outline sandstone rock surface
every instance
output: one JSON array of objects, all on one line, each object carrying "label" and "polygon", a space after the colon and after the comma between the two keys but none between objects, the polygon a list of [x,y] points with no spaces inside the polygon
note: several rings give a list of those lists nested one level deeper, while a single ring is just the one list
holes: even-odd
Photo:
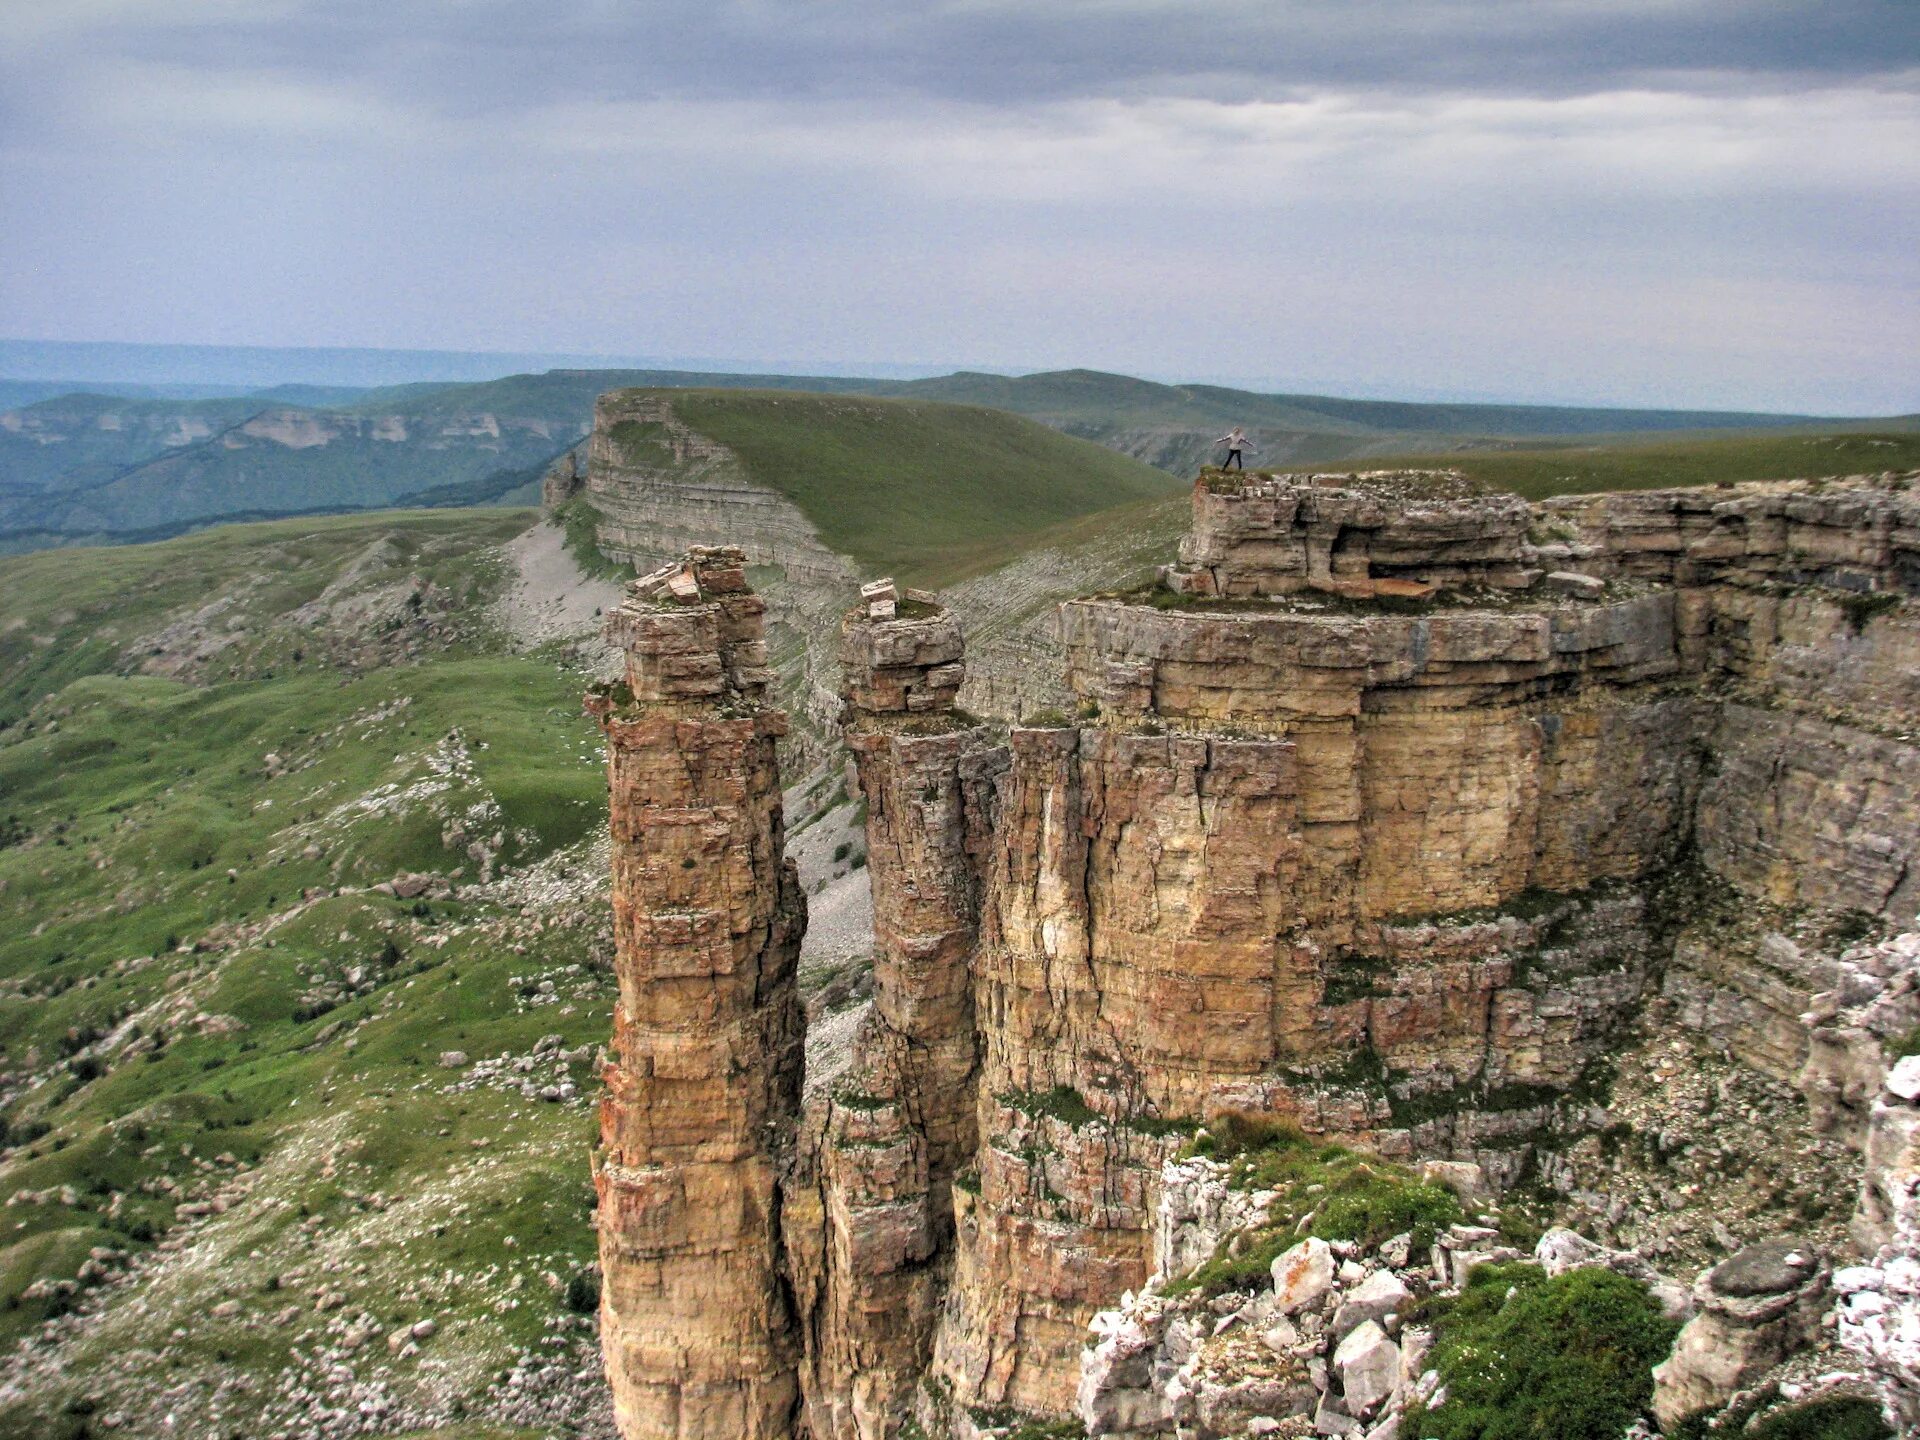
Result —
[{"label": "sandstone rock surface", "polygon": [[[1471,1226],[1445,1236],[1439,1270],[1300,1247],[1253,1309],[1205,1315],[1163,1302],[1148,1277],[1208,1257],[1261,1203],[1173,1156],[1192,1127],[1227,1109],[1253,1111],[1417,1163],[1468,1195],[1498,1192],[1562,1138],[1605,1130],[1607,1073],[1641,1026],[1671,1027],[1772,1084],[1804,1087],[1811,1129],[1859,1136],[1870,1169],[1863,1238],[1899,1244],[1911,1107],[1881,1082],[1916,1008],[1908,933],[1920,898],[1920,747],[1915,747],[1920,501],[1887,479],[1592,497],[1534,507],[1402,476],[1316,485],[1202,481],[1173,597],[1067,603],[1060,624],[1077,716],[1000,733],[958,712],[968,666],[954,614],[934,598],[877,584],[842,625],[843,725],[865,799],[876,923],[875,999],[847,1070],[801,1116],[787,952],[800,909],[780,863],[767,656],[739,553],[701,552],[644,582],[608,626],[635,660],[626,693],[598,701],[611,740],[623,991],[602,1167],[612,1365],[629,1435],[660,1435],[695,1363],[716,1366],[673,1423],[735,1403],[770,1435],[802,1413],[813,1439],[975,1434],[977,1416],[1082,1416],[1097,1434],[1248,1433],[1255,1419],[1377,1430],[1409,1387],[1414,1337],[1391,1334],[1406,1298],[1517,1251]],[[1662,1381],[1662,1416],[1725,1397],[1817,1327],[1825,1267],[1781,1256],[1721,1266]],[[634,1199],[659,1176],[713,1178],[698,1264],[668,1242],[689,1216]],[[1540,1255],[1550,1266],[1603,1263],[1654,1283],[1674,1313],[1686,1303],[1642,1255],[1561,1239]],[[646,1326],[731,1351],[731,1363],[639,1341]],[[1899,1296],[1905,1273],[1891,1252],[1881,1278],[1850,1293]],[[725,1286],[726,1339],[701,1331]],[[1790,1116],[1770,1163],[1791,1163]]]}]

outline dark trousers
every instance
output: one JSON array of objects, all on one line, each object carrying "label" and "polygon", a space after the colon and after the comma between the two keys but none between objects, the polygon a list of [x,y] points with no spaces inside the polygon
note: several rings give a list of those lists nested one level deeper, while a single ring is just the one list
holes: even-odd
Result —
[{"label": "dark trousers", "polygon": [[1234,468],[1244,469],[1241,450],[1237,448],[1231,448],[1228,453],[1226,459],[1221,468],[1225,469]]}]

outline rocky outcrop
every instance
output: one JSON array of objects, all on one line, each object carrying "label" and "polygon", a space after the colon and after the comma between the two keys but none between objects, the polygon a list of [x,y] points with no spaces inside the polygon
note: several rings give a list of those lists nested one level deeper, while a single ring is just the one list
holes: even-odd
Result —
[{"label": "rocky outcrop", "polygon": [[1873,1109],[1866,1145],[1867,1156],[1855,1234],[1866,1253],[1866,1263],[1842,1268],[1835,1275],[1838,1341],[1866,1365],[1891,1411],[1908,1427],[1920,1426],[1920,1056],[1908,1056],[1895,1064]]},{"label": "rocky outcrop", "polygon": [[[1832,988],[1815,995],[1805,1018],[1810,1025],[1807,1057],[1798,1082],[1808,1100],[1811,1123],[1817,1132],[1835,1134],[1858,1146],[1871,1143],[1872,1117],[1890,1067],[1920,1033],[1920,932],[1909,932],[1878,944],[1848,948],[1835,963]],[[1873,1217],[1858,1237],[1868,1250],[1889,1240],[1884,1215],[1871,1198],[1871,1170],[1869,1197],[1863,1201],[1863,1215]]]},{"label": "rocky outcrop", "polygon": [[808,1417],[814,1436],[884,1440],[899,1433],[928,1365],[954,1234],[954,1184],[975,1150],[974,1079],[977,1061],[971,974],[978,929],[980,862],[986,847],[995,761],[987,732],[954,711],[965,668],[960,628],[932,596],[883,584],[868,587],[864,605],[843,619],[844,734],[856,761],[865,805],[875,922],[874,999],[847,1072],[809,1112],[805,1127],[807,1164],[796,1177],[788,1220],[806,1347]]},{"label": "rocky outcrop", "polygon": [[1526,589],[1541,577],[1528,567],[1531,508],[1516,495],[1480,492],[1449,471],[1343,476],[1273,477],[1218,474],[1196,485],[1192,528],[1181,548],[1180,565],[1166,571],[1167,586],[1178,594],[1231,597],[1275,596],[1317,591],[1352,598],[1424,598],[1446,588]]},{"label": "rocky outcrop", "polygon": [[1277,1254],[1261,1283],[1214,1293],[1192,1275],[1197,1260],[1246,1253],[1262,1225],[1291,1223],[1291,1214],[1271,1215],[1277,1195],[1238,1184],[1230,1167],[1195,1157],[1168,1163],[1159,1178],[1160,1214],[1152,1273],[1142,1288],[1094,1317],[1080,1364],[1074,1411],[1090,1436],[1209,1440],[1268,1435],[1347,1435],[1392,1440],[1414,1402],[1439,1403],[1438,1376],[1428,1365],[1433,1333],[1419,1318],[1437,1298],[1455,1294],[1475,1269],[1495,1260],[1536,1259],[1550,1276],[1589,1266],[1617,1269],[1678,1297],[1681,1291],[1635,1256],[1607,1250],[1564,1230],[1549,1231],[1531,1257],[1505,1243],[1495,1229],[1479,1224],[1454,1224],[1418,1244],[1410,1231],[1372,1243],[1306,1237]]},{"label": "rocky outcrop", "polygon": [[1829,1270],[1820,1254],[1786,1239],[1748,1246],[1702,1275],[1693,1287],[1697,1313],[1680,1332],[1671,1356],[1654,1370],[1653,1408],[1663,1427],[1669,1430],[1696,1413],[1720,1409],[1742,1389],[1816,1336],[1828,1296]]},{"label": "rocky outcrop", "polygon": [[552,510],[564,504],[581,491],[585,478],[581,469],[582,455],[579,447],[569,449],[554,459],[543,473],[541,479],[541,504],[543,509]]},{"label": "rocky outcrop", "polygon": [[780,1179],[796,1119],[802,1067],[802,1017],[794,981],[806,906],[793,869],[783,858],[781,795],[773,749],[785,717],[768,707],[761,602],[747,589],[739,550],[706,550],[630,586],[626,601],[608,617],[608,634],[627,654],[627,679],[588,701],[606,736],[610,779],[617,998],[596,1162],[602,1275],[602,1330],[617,1421],[624,1436],[696,1440],[788,1440],[799,1405],[797,1337],[780,1234]]},{"label": "rocky outcrop", "polygon": [[[934,597],[877,584],[842,625],[846,739],[860,766],[876,912],[875,1002],[850,1067],[808,1111],[781,1193],[807,1423],[815,1438],[977,1433],[1025,1414],[1096,1416],[1116,1434],[1176,1423],[1214,1434],[1303,1399],[1341,1434],[1380,1428],[1409,1388],[1381,1265],[1357,1254],[1307,1352],[1239,1345],[1214,1390],[1166,1383],[1220,1348],[1192,1315],[1110,1330],[1110,1377],[1089,1401],[1080,1352],[1094,1317],[1247,1216],[1168,1160],[1195,1124],[1224,1111],[1253,1111],[1397,1160],[1449,1162],[1479,1190],[1498,1191],[1565,1139],[1607,1129],[1607,1077],[1639,1031],[1673,1023],[1770,1085],[1803,1084],[1817,1129],[1858,1128],[1911,1007],[1912,957],[1890,933],[1913,929],[1920,837],[1908,667],[1916,646],[1914,501],[1886,480],[1651,494],[1537,507],[1401,475],[1201,481],[1185,564],[1152,596],[1067,603],[1059,623],[1075,717],[993,733],[955,709],[967,680],[957,623]],[[1664,1380],[1664,1412],[1713,1403],[1804,1339],[1825,1270],[1762,1296],[1737,1264],[1697,1294],[1702,1313]],[[732,672],[631,617],[613,628],[655,647],[657,669],[707,682]],[[1435,1285],[1504,1248],[1491,1232],[1458,1236]],[[1584,1195],[1608,1188],[1572,1154],[1538,1172]],[[1636,1257],[1563,1245],[1542,1261],[1634,1270]],[[1765,1166],[1791,1163],[1785,1116]]]}]

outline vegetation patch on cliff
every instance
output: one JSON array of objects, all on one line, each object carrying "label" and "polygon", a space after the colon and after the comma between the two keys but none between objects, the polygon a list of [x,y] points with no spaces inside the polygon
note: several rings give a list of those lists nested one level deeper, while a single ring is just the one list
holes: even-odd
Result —
[{"label": "vegetation patch on cliff", "polygon": [[557,509],[551,518],[563,528],[566,549],[587,577],[624,580],[633,578],[635,568],[628,562],[608,558],[599,548],[598,533],[601,515],[584,496],[576,496]]},{"label": "vegetation patch on cliff", "polygon": [[1668,1354],[1677,1330],[1640,1282],[1603,1268],[1576,1268],[1550,1280],[1538,1266],[1520,1261],[1477,1266],[1459,1295],[1435,1302],[1433,1363],[1445,1392],[1444,1402],[1410,1412],[1404,1429],[1416,1440],[1616,1440],[1646,1409],[1652,1394],[1652,1367]]},{"label": "vegetation patch on cliff", "polygon": [[1283,1118],[1231,1112],[1214,1117],[1182,1154],[1207,1157],[1229,1166],[1229,1184],[1239,1189],[1276,1191],[1265,1223],[1246,1232],[1187,1275],[1169,1280],[1165,1293],[1178,1295],[1195,1289],[1211,1295],[1267,1283],[1273,1260],[1304,1236],[1356,1242],[1369,1247],[1406,1233],[1417,1251],[1429,1246],[1441,1231],[1465,1218],[1459,1200],[1444,1187],[1421,1181],[1408,1170],[1338,1144],[1316,1140]]}]

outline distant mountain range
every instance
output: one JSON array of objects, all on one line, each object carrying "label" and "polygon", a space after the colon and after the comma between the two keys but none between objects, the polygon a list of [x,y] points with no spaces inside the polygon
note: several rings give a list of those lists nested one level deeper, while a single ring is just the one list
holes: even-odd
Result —
[{"label": "distant mountain range", "polygon": [[[1259,464],[1347,463],[1387,456],[1558,447],[1585,437],[1695,432],[1910,428],[1910,423],[1729,412],[1413,403],[1245,392],[1216,386],[1164,384],[1083,369],[1015,377],[969,372],[919,379],[731,374],[667,370],[556,369],[464,383],[425,382],[365,389],[292,383],[247,393],[210,396],[68,393],[23,401],[0,413],[0,551],[154,538],[226,520],[414,505],[522,504],[535,499],[541,470],[588,433],[595,397],[616,387],[738,389],[904,398],[1012,412],[1175,473],[1188,476],[1213,453],[1214,437],[1235,423],[1248,428]],[[0,382],[22,395],[50,382]]]}]

